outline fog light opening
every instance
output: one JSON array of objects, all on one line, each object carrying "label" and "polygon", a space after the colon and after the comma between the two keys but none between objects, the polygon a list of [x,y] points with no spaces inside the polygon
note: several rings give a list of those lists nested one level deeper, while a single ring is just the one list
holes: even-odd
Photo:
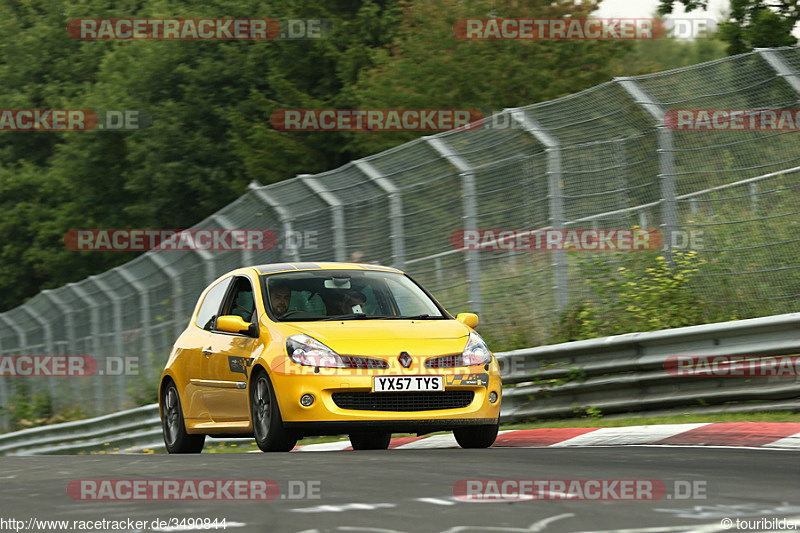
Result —
[{"label": "fog light opening", "polygon": [[301,396],[300,401],[301,405],[305,407],[308,407],[312,405],[315,399],[313,395],[309,394],[305,394]]},{"label": "fog light opening", "polygon": [[491,391],[489,395],[489,402],[493,404],[497,402],[498,398],[498,394],[494,391]]}]

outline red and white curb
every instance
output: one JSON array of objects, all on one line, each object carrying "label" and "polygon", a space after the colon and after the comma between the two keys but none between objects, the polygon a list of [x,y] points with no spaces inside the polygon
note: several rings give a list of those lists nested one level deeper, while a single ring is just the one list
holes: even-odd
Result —
[{"label": "red and white curb", "polygon": [[[780,449],[800,449],[800,423],[777,423],[737,422],[733,423],[699,423],[599,428],[549,428],[501,431],[492,447],[572,447],[595,446],[651,445],[710,446],[758,447]],[[442,449],[459,447],[452,434],[396,438],[391,441],[390,449]],[[348,439],[336,442],[297,446],[293,451],[298,452],[353,450]]]}]

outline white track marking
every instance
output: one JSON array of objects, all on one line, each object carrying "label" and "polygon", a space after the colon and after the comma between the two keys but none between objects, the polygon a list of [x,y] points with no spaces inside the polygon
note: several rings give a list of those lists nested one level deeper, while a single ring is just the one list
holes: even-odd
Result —
[{"label": "white track marking", "polygon": [[800,433],[792,435],[779,439],[771,443],[763,445],[763,447],[788,448],[793,448],[795,449],[800,448]]},{"label": "white track marking", "polygon": [[449,506],[456,505],[456,502],[445,499],[428,497],[429,498],[417,498],[417,501],[436,505]]},{"label": "white track marking", "polygon": [[601,428],[554,444],[549,447],[559,447],[582,446],[605,445],[609,446],[622,445],[644,444],[653,443],[669,437],[708,425],[708,423],[695,423],[693,424],[676,424]]},{"label": "white track marking", "polygon": [[435,435],[415,441],[399,446],[394,449],[420,449],[443,448],[460,448],[454,437],[451,433],[442,435]]},{"label": "white track marking", "polygon": [[311,444],[302,446],[296,450],[296,452],[317,451],[340,451],[352,446],[349,440],[341,441],[325,443]]},{"label": "white track marking", "polygon": [[292,512],[307,513],[343,512],[345,511],[360,510],[374,510],[384,508],[392,508],[397,506],[395,504],[387,503],[349,503],[338,505],[330,504],[311,507],[291,509]]},{"label": "white track marking", "polygon": [[495,527],[489,526],[455,526],[440,533],[459,533],[472,531],[487,532],[510,533],[535,533],[543,531],[548,527],[550,523],[566,518],[575,517],[574,513],[565,513],[543,519],[533,523],[528,528],[507,527],[499,526]]}]

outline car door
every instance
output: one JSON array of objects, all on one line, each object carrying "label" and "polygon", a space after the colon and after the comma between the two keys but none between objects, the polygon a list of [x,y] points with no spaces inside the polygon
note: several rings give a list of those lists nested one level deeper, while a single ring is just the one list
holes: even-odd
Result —
[{"label": "car door", "polygon": [[[205,389],[204,398],[211,417],[215,423],[236,422],[246,422],[250,419],[247,385],[250,370],[253,359],[253,351],[259,339],[248,335],[223,332],[213,329],[210,335],[209,344],[204,355],[203,376]],[[258,313],[256,309],[255,294],[252,281],[246,276],[236,276],[226,298],[220,315],[236,315],[241,317],[247,322],[257,321]]]},{"label": "car door", "polygon": [[210,413],[206,406],[205,395],[206,389],[202,378],[207,352],[212,343],[212,329],[223,305],[233,277],[228,277],[210,287],[202,298],[197,315],[194,321],[181,336],[180,356],[187,381],[183,390],[183,403],[184,415],[187,421],[202,422],[210,422]]}]

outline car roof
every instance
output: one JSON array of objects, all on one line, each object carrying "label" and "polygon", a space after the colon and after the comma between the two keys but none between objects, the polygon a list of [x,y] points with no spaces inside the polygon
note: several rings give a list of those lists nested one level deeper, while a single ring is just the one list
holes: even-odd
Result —
[{"label": "car roof", "polygon": [[331,262],[297,262],[295,263],[280,263],[266,264],[252,267],[260,274],[274,273],[278,272],[295,271],[324,270],[368,270],[390,272],[402,273],[402,271],[394,268],[375,264],[363,263]]}]

